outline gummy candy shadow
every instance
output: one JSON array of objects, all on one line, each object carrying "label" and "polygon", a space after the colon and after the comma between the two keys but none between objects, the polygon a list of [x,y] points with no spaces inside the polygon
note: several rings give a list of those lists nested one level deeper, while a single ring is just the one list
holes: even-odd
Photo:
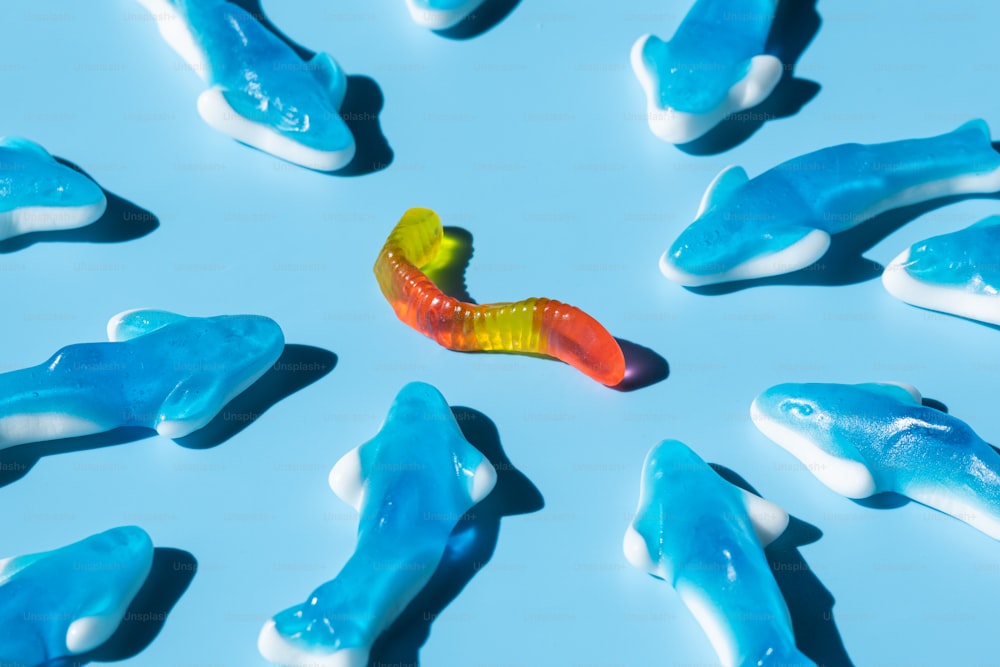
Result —
[{"label": "gummy candy shadow", "polygon": [[819,93],[821,88],[818,83],[796,77],[794,71],[796,64],[821,27],[821,19],[815,8],[817,0],[782,0],[778,5],[764,51],[777,57],[783,63],[784,69],[781,79],[768,97],[757,106],[730,115],[706,134],[690,142],[676,145],[679,150],[692,155],[714,155],[730,150],[747,140],[768,122],[794,116]]},{"label": "gummy candy shadow", "polygon": [[361,176],[387,169],[393,160],[394,154],[380,127],[379,116],[384,104],[384,96],[378,84],[369,77],[357,75],[347,75],[347,89],[341,108],[341,114],[356,140],[356,153],[351,162],[339,170],[330,173],[339,176],[348,177]]},{"label": "gummy candy shadow", "polygon": [[[492,557],[498,541],[502,517],[534,513],[544,508],[544,499],[532,482],[512,464],[503,449],[496,426],[486,415],[474,409],[456,406],[451,408],[464,437],[490,460],[497,473],[497,481],[493,491],[462,518],[453,531],[439,566],[425,587],[373,646],[369,665],[419,665],[419,650],[429,637],[432,623],[460,593],[477,572],[486,566]],[[496,636],[504,636],[504,629],[496,628]]]},{"label": "gummy candy shadow", "polygon": [[[819,579],[801,554],[798,548],[817,542],[824,535],[818,528],[791,515],[788,526],[782,534],[763,550],[791,616],[797,645],[801,651],[818,664],[827,667],[853,667],[836,624],[833,612],[835,598]],[[730,469],[717,464],[708,464],[726,481],[755,495],[761,494],[742,477]]]},{"label": "gummy candy shadow", "polygon": [[613,388],[619,391],[631,391],[643,388],[667,379],[670,373],[670,368],[666,359],[651,349],[621,338],[615,338],[621,348],[625,358],[626,368],[625,375],[622,381]]},{"label": "gummy candy shadow", "polygon": [[[477,37],[491,30],[497,26],[518,7],[522,0],[480,0],[482,3],[468,14],[447,27],[437,27],[433,25],[426,25],[440,36],[456,40],[465,40]],[[423,10],[416,5],[427,4],[427,0],[408,0],[411,14],[416,16],[416,12]]]}]

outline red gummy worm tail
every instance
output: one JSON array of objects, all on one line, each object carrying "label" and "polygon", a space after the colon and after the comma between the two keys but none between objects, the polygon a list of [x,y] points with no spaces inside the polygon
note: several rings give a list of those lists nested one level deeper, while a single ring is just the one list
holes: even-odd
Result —
[{"label": "red gummy worm tail", "polygon": [[595,319],[578,308],[553,300],[546,303],[543,309],[542,331],[548,342],[547,353],[569,364],[594,379],[608,386],[618,385],[624,378],[626,369],[624,354],[615,338]]}]

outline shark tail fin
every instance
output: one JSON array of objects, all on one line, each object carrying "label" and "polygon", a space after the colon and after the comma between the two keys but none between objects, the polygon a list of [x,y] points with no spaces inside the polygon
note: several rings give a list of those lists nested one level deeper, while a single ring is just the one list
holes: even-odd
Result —
[{"label": "shark tail fin", "polygon": [[315,54],[308,64],[316,80],[328,90],[332,104],[337,110],[341,107],[346,93],[348,82],[345,72],[331,56],[324,52],[320,52]]}]

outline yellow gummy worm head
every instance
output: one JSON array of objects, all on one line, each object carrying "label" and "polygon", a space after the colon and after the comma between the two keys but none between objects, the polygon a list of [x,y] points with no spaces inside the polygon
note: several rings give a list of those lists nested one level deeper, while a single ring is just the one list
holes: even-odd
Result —
[{"label": "yellow gummy worm head", "polygon": [[387,241],[385,249],[394,252],[402,254],[410,263],[418,267],[424,266],[436,256],[440,247],[443,233],[442,226],[439,216],[432,210],[424,208],[411,208],[405,212],[403,216],[392,231]]}]

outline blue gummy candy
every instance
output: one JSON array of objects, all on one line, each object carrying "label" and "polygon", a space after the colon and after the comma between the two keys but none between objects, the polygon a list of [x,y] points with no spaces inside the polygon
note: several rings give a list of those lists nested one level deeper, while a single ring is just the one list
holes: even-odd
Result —
[{"label": "blue gummy candy", "polygon": [[764,53],[775,9],[776,0],[697,0],[669,41],[665,42],[652,35],[644,35],[634,44],[631,55],[632,67],[646,94],[649,125],[654,134],[671,143],[682,144],[698,138],[731,114],[757,105],[768,97],[782,77],[784,69],[779,58]]},{"label": "blue gummy candy", "polygon": [[996,539],[1000,539],[1000,455],[961,420],[931,407],[923,406],[919,391],[908,385],[871,383],[861,384],[806,383],[776,385],[757,396],[750,411],[754,422],[764,434],[798,458],[821,482],[842,495],[859,500],[883,492],[895,492],[960,519]]},{"label": "blue gummy candy", "polygon": [[633,565],[671,584],[706,632],[724,667],[759,665],[815,666],[814,662],[798,651],[787,607],[762,548],[784,531],[789,516],[780,508],[727,482],[685,444],[669,439],[652,448],[644,463],[638,509],[624,540],[625,555]]},{"label": "blue gummy candy", "polygon": [[64,347],[39,366],[0,374],[0,449],[25,443],[97,433],[128,425],[155,428],[160,435],[177,439],[207,425],[223,407],[271,367],[285,348],[282,329],[270,318],[248,315],[193,318],[162,311],[136,310],[118,314],[107,324],[110,342],[77,344]]},{"label": "blue gummy candy", "polygon": [[720,173],[706,191],[696,218],[680,235],[660,259],[660,269],[668,278],[683,285],[694,286],[777,275],[808,267],[825,254],[832,234],[843,232],[885,211],[951,195],[1000,191],[1000,155],[991,146],[989,129],[983,120],[975,120],[941,136],[870,145],[842,144],[794,158],[750,180],[743,168],[731,167]]},{"label": "blue gummy candy", "polygon": [[339,113],[347,87],[347,75],[329,55],[321,52],[305,63],[289,45],[262,25],[255,17],[234,3],[223,0],[139,0],[156,18],[161,34],[168,43],[210,87],[198,99],[198,111],[208,124],[242,142],[302,166],[323,171],[335,170],[349,163],[355,154],[355,140]]},{"label": "blue gummy candy", "polygon": [[883,273],[882,280],[887,290],[896,297],[910,304],[1000,326],[1000,216],[992,216],[962,230],[930,238],[914,244],[891,262]]},{"label": "blue gummy candy", "polygon": [[153,546],[148,534],[139,527],[127,526],[112,529],[53,551],[20,556],[0,560],[0,664],[33,667],[44,665],[55,659],[85,653],[103,644],[117,629],[130,603],[145,581],[152,566]]},{"label": "blue gummy candy", "polygon": [[41,146],[24,138],[2,137],[0,141],[0,240],[31,232],[70,229],[85,226],[98,220],[106,210],[107,201],[103,191],[94,181],[57,161]]},{"label": "blue gummy candy", "polygon": [[366,667],[372,642],[386,629],[430,579],[441,559],[453,528],[471,508],[491,491],[497,478],[493,466],[463,436],[445,399],[433,386],[411,382],[399,392],[378,435],[341,458],[330,472],[330,484],[337,495],[360,511],[356,550],[335,578],[316,589],[305,602],[278,613],[262,630],[257,644],[263,657],[277,664],[304,667]]}]

